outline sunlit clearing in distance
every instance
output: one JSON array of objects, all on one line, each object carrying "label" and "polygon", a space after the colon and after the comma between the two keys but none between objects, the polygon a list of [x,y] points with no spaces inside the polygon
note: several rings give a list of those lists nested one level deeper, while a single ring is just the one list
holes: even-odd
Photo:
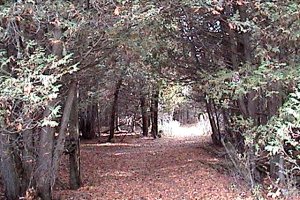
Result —
[{"label": "sunlit clearing in distance", "polygon": [[164,131],[163,132],[163,135],[169,137],[179,137],[198,136],[204,136],[210,134],[211,130],[210,124],[207,116],[206,115],[202,115],[204,116],[201,116],[198,122],[194,124],[188,125],[182,125],[177,121],[171,121],[160,124],[160,130]]}]

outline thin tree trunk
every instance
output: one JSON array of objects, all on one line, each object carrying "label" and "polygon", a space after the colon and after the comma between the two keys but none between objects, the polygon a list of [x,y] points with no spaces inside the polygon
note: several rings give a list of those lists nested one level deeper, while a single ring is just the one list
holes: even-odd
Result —
[{"label": "thin tree trunk", "polygon": [[281,155],[279,155],[278,170],[278,177],[280,182],[279,183],[283,186],[287,185],[286,184],[286,179],[285,172],[286,174],[285,167],[285,161],[283,156]]},{"label": "thin tree trunk", "polygon": [[111,142],[114,136],[115,130],[115,122],[116,112],[118,100],[118,98],[121,86],[123,81],[123,77],[120,77],[120,78],[117,83],[115,88],[114,97],[112,104],[110,119],[110,133],[108,138],[108,142]]},{"label": "thin tree trunk", "polygon": [[214,101],[212,101],[213,106],[215,114],[215,117],[216,121],[215,119],[216,123],[218,132],[218,139],[220,142],[221,138],[221,135],[220,122],[219,118],[220,114],[218,112],[216,105]]},{"label": "thin tree trunk", "polygon": [[249,117],[253,119],[254,123],[254,125],[257,125],[258,124],[257,111],[258,106],[257,103],[257,99],[256,95],[258,95],[256,91],[253,90],[249,92],[247,97],[248,99],[248,109]]},{"label": "thin tree trunk", "polygon": [[115,130],[119,132],[120,131],[121,131],[119,113],[118,103],[117,102],[116,107],[115,111],[116,109],[115,114]]},{"label": "thin tree trunk", "polygon": [[141,106],[142,122],[142,128],[143,136],[148,136],[148,116],[147,105],[146,96],[143,94],[141,94],[140,100]]},{"label": "thin tree trunk", "polygon": [[136,113],[134,113],[132,117],[131,124],[130,123],[131,128],[131,132],[134,133],[136,132]]},{"label": "thin tree trunk", "polygon": [[151,129],[151,133],[154,139],[155,138],[158,136],[158,112],[159,96],[159,87],[155,88],[154,87],[151,102],[151,122],[152,124]]},{"label": "thin tree trunk", "polygon": [[212,132],[212,140],[214,144],[220,145],[220,141],[218,139],[218,131],[215,120],[213,114],[214,116],[214,114],[211,107],[212,107],[212,101],[210,100],[207,102],[206,100],[206,107],[209,118],[210,124],[211,124]]},{"label": "thin tree trunk", "polygon": [[239,65],[237,50],[237,45],[235,31],[230,28],[232,27],[229,27],[228,30],[230,41],[231,58],[232,65],[233,69],[237,69]]},{"label": "thin tree trunk", "polygon": [[98,115],[97,113],[98,118],[98,122],[97,120],[98,126],[98,133],[100,137],[101,133],[101,128],[103,125],[103,123],[102,114],[104,114],[102,109],[101,111],[102,107],[101,109],[99,108],[100,106],[98,103],[98,110],[97,111]]},{"label": "thin tree trunk", "polygon": [[242,115],[245,119],[249,117],[249,116],[246,104],[245,105],[244,97],[243,95],[239,95],[238,100],[238,102],[237,102],[241,113]]},{"label": "thin tree trunk", "polygon": [[95,103],[94,106],[93,111],[95,119],[94,120],[94,129],[96,137],[98,134],[99,136],[100,131],[99,116],[99,110],[98,103]]},{"label": "thin tree trunk", "polygon": [[229,118],[231,117],[227,115],[229,115],[228,112],[226,112],[225,108],[222,108],[222,112],[224,121],[224,126],[226,134],[228,134],[231,140],[232,139],[233,139],[232,131],[231,131],[230,127],[230,123]]}]

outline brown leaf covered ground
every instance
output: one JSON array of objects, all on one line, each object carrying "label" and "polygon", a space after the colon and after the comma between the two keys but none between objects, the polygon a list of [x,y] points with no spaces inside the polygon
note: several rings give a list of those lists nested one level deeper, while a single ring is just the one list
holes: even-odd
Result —
[{"label": "brown leaf covered ground", "polygon": [[[60,182],[57,190],[55,194],[55,199],[69,199],[108,200],[116,199],[121,200],[168,200],[213,199],[217,200],[226,199],[251,199],[250,195],[245,186],[238,186],[237,182],[224,169],[225,160],[216,154],[211,153],[212,151],[219,150],[212,146],[207,138],[203,136],[193,137],[169,138],[162,138],[154,140],[147,138],[139,138],[127,136],[122,142],[110,143],[103,143],[100,141],[86,141],[82,142],[81,158],[82,170],[82,179],[83,185],[78,191],[72,191],[63,187],[67,185],[67,174],[65,161],[60,172]],[[115,141],[120,141],[122,136]]]}]

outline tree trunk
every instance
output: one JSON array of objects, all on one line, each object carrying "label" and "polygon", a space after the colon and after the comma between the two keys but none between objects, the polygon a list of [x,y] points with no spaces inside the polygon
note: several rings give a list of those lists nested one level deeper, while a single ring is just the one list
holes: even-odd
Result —
[{"label": "tree trunk", "polygon": [[[250,33],[248,32],[244,32],[246,33],[241,33],[241,43],[243,48],[241,53],[243,54],[244,62],[249,63],[250,65],[251,61],[251,48],[250,37]],[[242,22],[246,22],[248,17],[247,8],[247,6],[244,2],[243,4],[238,6],[239,11],[240,15],[240,18]]]},{"label": "tree trunk", "polygon": [[61,124],[58,137],[57,140],[53,154],[53,159],[52,163],[53,167],[52,176],[52,186],[54,186],[56,176],[58,169],[61,156],[64,150],[64,146],[66,137],[66,134],[65,134],[69,121],[71,113],[72,107],[76,93],[76,84],[77,83],[73,82],[70,87],[67,98],[64,108],[63,115],[62,114]]},{"label": "tree trunk", "polygon": [[79,188],[81,184],[80,169],[80,150],[79,129],[79,124],[78,117],[79,119],[78,112],[78,100],[77,95],[77,91],[74,97],[73,107],[71,113],[69,127],[69,145],[71,148],[69,152],[69,159],[70,179],[69,177],[70,188],[75,190]]},{"label": "tree trunk", "polygon": [[226,112],[225,108],[222,108],[222,112],[224,121],[224,126],[226,134],[229,136],[230,140],[233,139],[233,135],[230,127],[231,123],[230,125],[230,119],[229,119],[230,117],[228,112]]},{"label": "tree trunk", "polygon": [[[53,183],[51,182],[55,177],[53,173],[52,163],[54,134],[55,128],[48,125],[41,129],[40,135],[40,139],[37,164],[38,168],[37,175],[36,179],[38,195],[44,200],[52,200],[52,189]],[[57,18],[53,23],[53,32],[52,53],[58,57],[58,58],[62,58],[63,47],[63,43],[61,39],[62,37],[62,30],[60,26],[60,23]],[[44,112],[43,117],[45,119],[49,118],[51,114],[51,109],[56,106],[57,100],[52,100],[46,108]],[[54,120],[51,117],[50,120]]]},{"label": "tree trunk", "polygon": [[[50,200],[52,197],[51,179],[52,173],[51,175],[52,161],[52,153],[53,149],[54,131],[56,130],[48,125],[44,127],[43,127],[40,132],[40,137],[38,155],[37,165],[38,167],[36,180],[37,186],[38,195],[44,200]],[[43,118],[45,119],[49,117],[51,113],[51,107],[54,106],[54,102],[52,102],[50,107],[49,105],[46,109],[44,113]]]},{"label": "tree trunk", "polygon": [[115,115],[115,129],[117,132],[121,131],[120,125],[121,127],[120,123],[119,112],[118,103],[116,104]]},{"label": "tree trunk", "polygon": [[94,128],[95,134],[96,136],[100,134],[100,130],[99,115],[99,108],[98,103],[96,103],[94,104],[93,113],[95,118],[94,119]]},{"label": "tree trunk", "polygon": [[132,117],[131,124],[130,123],[131,128],[131,132],[134,133],[136,132],[136,113],[134,113]]},{"label": "tree trunk", "polygon": [[22,187],[21,185],[22,194],[25,194],[26,190],[31,187],[33,186],[31,179],[33,176],[33,160],[34,158],[33,149],[37,147],[34,146],[33,138],[34,136],[34,131],[31,129],[27,129],[29,130],[25,130],[22,135],[23,137],[24,147],[22,153],[22,163],[23,167],[22,178]]},{"label": "tree trunk", "polygon": [[232,65],[233,69],[237,69],[239,65],[238,55],[237,48],[237,44],[235,31],[229,27],[228,30],[230,41],[231,58]]},{"label": "tree trunk", "polygon": [[214,114],[212,108],[212,100],[208,100],[210,101],[206,101],[206,107],[209,118],[210,123],[211,125],[212,131],[212,135],[211,135],[213,143],[217,145],[220,145],[220,140],[218,139],[218,135],[219,135],[217,126],[214,118]]},{"label": "tree trunk", "polygon": [[103,113],[104,115],[102,108],[100,110],[100,104],[97,104],[98,109],[97,110],[97,124],[98,128],[97,128],[99,136],[101,135],[101,128],[103,124],[102,115]]},{"label": "tree trunk", "polygon": [[111,142],[114,136],[115,130],[115,123],[116,111],[118,102],[118,98],[121,86],[123,81],[123,77],[120,77],[120,78],[117,83],[115,88],[114,97],[112,104],[110,120],[110,133],[108,138],[108,142]]},{"label": "tree trunk", "polygon": [[[274,179],[275,180],[279,178],[281,183],[285,182],[283,173],[280,171],[284,169],[284,163],[281,155],[279,154],[275,154],[277,155],[273,155],[270,159],[270,177]],[[282,104],[282,98],[281,96],[277,94],[273,94],[272,96],[268,98],[267,108],[268,112],[268,117],[269,119],[273,116],[277,114],[278,110]],[[277,83],[272,83],[270,86],[270,90],[272,91],[279,92],[281,89],[280,85]]]},{"label": "tree trunk", "polygon": [[258,125],[258,118],[257,111],[258,107],[257,100],[258,97],[255,96],[258,95],[256,91],[253,90],[249,92],[247,96],[248,100],[248,109],[247,107],[248,111],[249,117],[253,119],[254,123],[254,125]]},{"label": "tree trunk", "polygon": [[221,138],[221,131],[220,122],[220,118],[219,120],[220,114],[219,114],[215,103],[213,100],[212,104],[213,102],[213,106],[215,115],[215,119],[217,119],[215,121],[217,126],[218,134],[218,139],[220,142]]},{"label": "tree trunk", "polygon": [[84,111],[80,115],[80,125],[79,129],[80,129],[82,133],[82,137],[86,139],[92,139],[96,137],[98,122],[97,115],[98,109],[98,105],[94,103],[89,103],[91,104],[88,104]]},{"label": "tree trunk", "polygon": [[148,105],[147,107],[146,95],[142,94],[141,95],[140,100],[141,106],[142,122],[142,132],[143,136],[148,136],[148,113],[147,109]]},{"label": "tree trunk", "polygon": [[2,176],[2,178],[5,188],[5,197],[9,200],[15,200],[19,199],[20,191],[20,181],[18,176],[17,171],[12,154],[13,154],[11,148],[9,135],[2,132],[0,132],[0,161],[0,168]]},{"label": "tree trunk", "polygon": [[158,113],[159,97],[159,88],[157,87],[153,89],[153,92],[151,102],[151,121],[152,125],[151,128],[151,133],[154,139],[155,138],[158,136]]}]

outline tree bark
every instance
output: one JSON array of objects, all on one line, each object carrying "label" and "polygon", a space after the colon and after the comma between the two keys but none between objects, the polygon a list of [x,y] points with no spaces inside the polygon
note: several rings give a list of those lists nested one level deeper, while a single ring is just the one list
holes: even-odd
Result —
[{"label": "tree bark", "polygon": [[78,93],[77,91],[74,97],[73,106],[71,113],[69,125],[69,144],[71,148],[69,152],[69,159],[70,179],[69,177],[70,188],[75,190],[79,188],[81,184],[80,167],[80,149],[79,128],[79,124],[78,117],[79,119],[78,112],[78,99],[77,95]]},{"label": "tree bark", "polygon": [[10,139],[9,135],[2,132],[0,132],[0,168],[4,185],[5,187],[5,197],[9,200],[15,200],[19,199],[20,189],[20,181],[18,176],[17,171],[12,155],[13,154],[10,145]]},{"label": "tree bark", "polygon": [[258,107],[257,100],[258,96],[257,98],[256,96],[258,92],[253,90],[249,92],[247,96],[248,100],[248,106],[247,110],[248,108],[249,117],[253,119],[254,123],[254,125],[258,125],[258,118],[257,111]]},{"label": "tree bark", "polygon": [[52,186],[54,186],[55,180],[58,169],[61,156],[64,150],[64,146],[66,137],[66,131],[69,121],[71,113],[72,107],[76,93],[76,84],[77,83],[73,82],[70,87],[67,98],[64,108],[63,115],[62,114],[61,124],[58,137],[53,154],[53,159],[52,163],[53,167],[52,178]]},{"label": "tree bark", "polygon": [[[48,125],[41,129],[40,135],[40,139],[38,156],[37,167],[38,165],[37,182],[37,187],[38,195],[44,200],[52,200],[52,182],[55,178],[55,174],[52,174],[53,172],[52,160],[54,155],[53,154],[53,150],[54,134],[55,128]],[[62,31],[59,20],[55,19],[53,23],[53,28],[52,53],[58,57],[58,58],[62,58],[63,47],[63,43],[61,39],[62,35]],[[51,109],[56,106],[57,100],[52,100],[46,108],[44,112],[43,117],[45,119],[49,118],[51,114]]]},{"label": "tree bark", "polygon": [[[36,180],[37,184],[37,188],[38,194],[43,200],[51,200],[52,196],[51,180],[52,174],[51,175],[52,169],[52,154],[53,146],[54,134],[55,128],[51,127],[49,125],[42,128],[40,134],[39,148],[38,155],[37,165],[38,167]],[[45,119],[49,117],[51,113],[50,106],[49,106],[48,106],[45,111],[43,117]],[[54,106],[53,103],[51,106]]]},{"label": "tree bark", "polygon": [[[250,33],[248,32],[244,32],[246,33],[241,33],[241,41],[243,48],[241,53],[243,53],[244,62],[249,63],[250,65],[251,61],[251,48],[250,37]],[[243,4],[238,6],[238,9],[240,14],[240,18],[242,22],[246,22],[248,17],[247,8],[247,6],[244,2]]]},{"label": "tree bark", "polygon": [[149,133],[148,126],[148,113],[147,108],[148,108],[146,99],[146,95],[142,94],[141,95],[140,100],[141,106],[142,122],[142,132],[143,136],[148,136],[148,131]]},{"label": "tree bark", "polygon": [[31,187],[32,187],[31,179],[33,176],[33,163],[34,158],[33,149],[37,147],[34,146],[33,137],[34,131],[31,129],[27,129],[29,130],[25,130],[22,135],[23,137],[24,146],[23,150],[22,161],[23,168],[22,177],[22,187],[21,185],[22,194],[25,194],[26,190]]},{"label": "tree bark", "polygon": [[153,138],[157,138],[158,134],[158,113],[159,97],[159,88],[157,87],[153,89],[152,97],[151,102],[151,122],[152,124],[151,129],[151,133],[153,137]]},{"label": "tree bark", "polygon": [[212,100],[208,100],[207,102],[206,100],[206,108],[209,118],[209,119],[211,125],[212,131],[212,135],[211,135],[213,143],[217,145],[220,145],[221,144],[219,139],[218,138],[219,132],[218,134],[218,129],[216,125],[216,122],[214,118],[214,114],[212,108]]},{"label": "tree bark", "polygon": [[123,81],[123,77],[120,77],[120,78],[116,84],[114,95],[114,98],[112,104],[110,120],[110,133],[108,138],[108,142],[111,142],[114,136],[115,130],[115,123],[116,111],[118,102],[118,98],[121,86]]},{"label": "tree bark", "polygon": [[116,104],[115,113],[115,130],[119,132],[120,131],[121,131],[119,113],[118,103]]},{"label": "tree bark", "polygon": [[219,115],[218,110],[214,101],[212,101],[215,115],[215,119],[216,119],[215,121],[217,126],[218,134],[218,139],[220,142],[221,138],[221,131],[220,122],[220,118],[219,120],[220,114]]},{"label": "tree bark", "polygon": [[134,133],[136,132],[136,113],[134,113],[132,117],[131,124],[130,123],[131,128],[131,132]]}]

